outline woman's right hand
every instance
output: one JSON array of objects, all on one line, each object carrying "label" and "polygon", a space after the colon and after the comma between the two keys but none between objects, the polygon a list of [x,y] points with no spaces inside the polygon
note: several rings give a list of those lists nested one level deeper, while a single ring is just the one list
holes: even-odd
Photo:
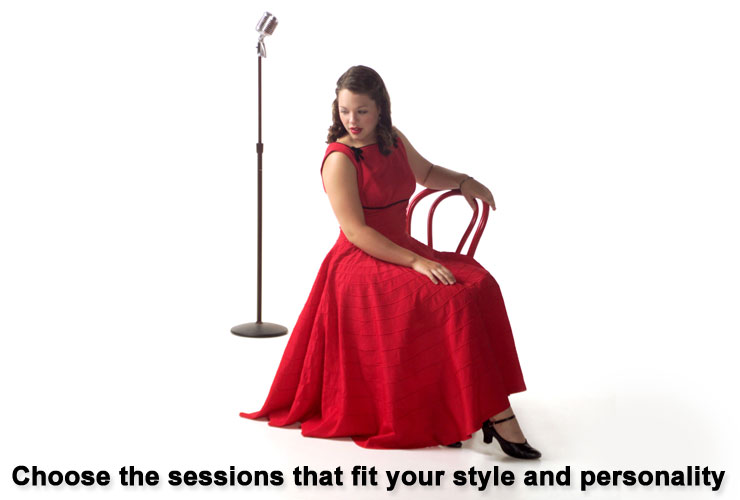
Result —
[{"label": "woman's right hand", "polygon": [[456,283],[456,281],[451,271],[441,264],[437,262],[421,257],[417,257],[412,263],[411,268],[415,271],[426,276],[435,284],[441,283],[449,285]]}]

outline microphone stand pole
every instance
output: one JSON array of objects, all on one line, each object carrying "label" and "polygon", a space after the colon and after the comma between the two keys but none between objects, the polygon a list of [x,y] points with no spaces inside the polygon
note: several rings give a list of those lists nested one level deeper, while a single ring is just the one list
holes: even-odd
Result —
[{"label": "microphone stand pole", "polygon": [[256,146],[257,156],[257,176],[258,192],[257,201],[258,205],[257,234],[257,321],[234,326],[231,330],[234,335],[245,337],[260,338],[275,337],[285,335],[288,331],[286,327],[276,324],[262,321],[262,205],[262,156],[263,152],[262,133],[262,73],[261,62],[264,52],[261,36],[258,47],[258,142]]}]

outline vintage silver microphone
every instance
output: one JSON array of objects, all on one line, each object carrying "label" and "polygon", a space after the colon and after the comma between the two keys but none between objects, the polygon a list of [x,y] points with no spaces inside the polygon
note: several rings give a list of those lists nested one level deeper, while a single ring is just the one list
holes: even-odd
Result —
[{"label": "vintage silver microphone", "polygon": [[258,113],[257,174],[258,194],[257,199],[258,207],[257,238],[257,322],[243,324],[232,327],[231,332],[236,335],[246,337],[274,337],[287,334],[287,328],[278,324],[263,322],[261,317],[262,301],[262,155],[263,151],[262,134],[262,82],[261,61],[266,55],[263,39],[273,33],[278,23],[277,18],[269,12],[265,12],[255,28],[260,34],[257,47],[258,51]]},{"label": "vintage silver microphone", "polygon": [[255,28],[260,34],[257,47],[260,57],[266,57],[266,49],[263,40],[265,36],[272,35],[278,23],[277,18],[269,12],[265,12]]}]

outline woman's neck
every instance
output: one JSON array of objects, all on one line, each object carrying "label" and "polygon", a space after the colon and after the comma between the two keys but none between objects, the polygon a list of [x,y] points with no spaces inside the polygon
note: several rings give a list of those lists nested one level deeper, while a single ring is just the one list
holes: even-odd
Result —
[{"label": "woman's neck", "polygon": [[342,143],[351,147],[360,148],[367,146],[372,145],[377,143],[377,136],[369,138],[362,142],[353,141],[348,134],[337,139],[337,143],[338,142]]}]

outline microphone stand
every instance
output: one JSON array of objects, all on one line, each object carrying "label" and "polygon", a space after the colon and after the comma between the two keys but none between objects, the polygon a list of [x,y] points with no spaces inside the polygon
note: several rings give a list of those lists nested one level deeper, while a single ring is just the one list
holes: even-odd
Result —
[{"label": "microphone stand", "polygon": [[262,156],[263,152],[262,133],[262,67],[261,63],[262,57],[266,55],[263,42],[263,35],[261,35],[257,46],[258,52],[258,141],[256,145],[257,157],[257,178],[258,192],[257,201],[258,207],[257,230],[257,321],[234,326],[230,331],[235,335],[245,337],[260,338],[275,337],[285,335],[288,331],[286,327],[276,324],[262,321],[262,205]]}]

